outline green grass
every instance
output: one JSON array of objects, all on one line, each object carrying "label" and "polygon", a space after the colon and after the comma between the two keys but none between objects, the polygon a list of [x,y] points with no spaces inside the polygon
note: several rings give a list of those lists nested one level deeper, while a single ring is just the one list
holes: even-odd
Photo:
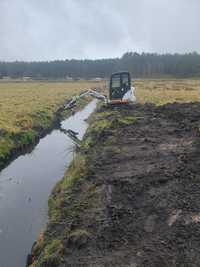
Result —
[{"label": "green grass", "polygon": [[[94,114],[92,116],[90,120],[90,126],[85,136],[84,141],[82,145],[82,149],[87,151],[88,150],[92,148],[101,137],[103,133],[106,133],[106,131],[117,131],[120,127],[127,126],[133,124],[137,121],[139,117],[135,116],[124,115],[118,110],[115,111],[110,108],[109,110],[101,111]],[[106,138],[106,142],[111,142],[110,138]],[[113,133],[113,134],[109,137],[114,138],[114,132]]]},{"label": "green grass", "polygon": [[[88,191],[81,191],[79,198],[74,197],[73,193],[73,189],[81,180],[87,176],[88,168],[86,162],[86,157],[78,153],[76,157],[66,172],[66,173],[63,179],[55,186],[51,195],[49,199],[49,225],[57,225],[62,224],[63,220],[67,222],[71,221],[78,216],[81,210],[85,210],[87,207],[89,202],[88,199],[92,196],[91,187]],[[78,242],[79,244],[83,240],[87,240],[90,236],[87,230],[83,229],[76,229],[72,231],[66,224],[63,228],[59,235],[56,232],[55,235],[50,234],[50,236],[46,235],[40,235],[38,239],[33,248],[34,253],[37,259],[33,265],[30,266],[34,267],[45,266],[48,264],[48,266],[53,266],[57,266],[61,263],[62,259],[63,247],[63,240],[66,239],[74,243]]]},{"label": "green grass", "polygon": [[87,168],[85,158],[83,155],[79,154],[78,153],[76,157],[73,161],[67,171],[63,179],[57,183],[54,189],[53,193],[50,197],[48,202],[49,210],[49,215],[50,221],[58,221],[62,215],[61,212],[60,208],[65,200],[64,196],[66,192],[68,192],[73,186],[73,185],[87,174]]},{"label": "green grass", "polygon": [[61,257],[60,252],[61,252],[63,248],[60,240],[56,239],[52,239],[50,243],[45,245],[46,244],[41,244],[39,245],[43,247],[37,247],[38,251],[39,252],[41,248],[43,249],[43,253],[39,256],[37,263],[34,264],[33,267],[37,267],[46,266],[48,263],[48,266],[58,266],[61,262]]}]

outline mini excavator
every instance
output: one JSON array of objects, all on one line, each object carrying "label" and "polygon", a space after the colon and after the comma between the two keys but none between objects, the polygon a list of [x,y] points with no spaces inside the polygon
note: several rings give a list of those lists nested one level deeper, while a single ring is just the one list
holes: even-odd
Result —
[{"label": "mini excavator", "polygon": [[[84,97],[86,96],[90,96],[97,99],[102,101],[107,105],[118,105],[131,103],[136,101],[135,95],[134,94],[134,90],[135,90],[133,86],[131,86],[131,77],[129,72],[125,71],[123,72],[118,72],[111,75],[109,85],[109,89],[108,96],[106,96],[95,90],[90,89],[84,92],[77,96],[72,97],[72,99],[63,107],[66,109],[73,110],[74,107],[76,107],[76,104],[79,99]],[[62,129],[60,130],[62,131],[66,134],[75,142],[77,146],[80,146],[81,141],[77,138],[77,133],[72,130],[68,130]]]},{"label": "mini excavator", "polygon": [[91,96],[99,100],[103,100],[105,104],[117,105],[118,104],[125,104],[136,101],[134,94],[134,87],[131,86],[131,80],[130,73],[128,72],[119,72],[111,75],[111,76],[109,84],[109,92],[108,97],[99,93],[98,91],[90,89],[84,92],[77,96],[72,97],[72,99],[65,105],[65,109],[73,109],[76,105],[77,100],[86,96]]}]

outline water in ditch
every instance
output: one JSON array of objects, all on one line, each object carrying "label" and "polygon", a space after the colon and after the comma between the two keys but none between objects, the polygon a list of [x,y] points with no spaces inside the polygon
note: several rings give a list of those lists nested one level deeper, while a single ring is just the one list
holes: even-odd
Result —
[{"label": "water in ditch", "polygon": [[[38,144],[31,153],[19,157],[14,161],[0,173],[0,267],[23,267],[26,263],[26,258],[31,249],[31,247],[37,236],[41,232],[47,221],[47,212],[48,198],[51,191],[56,182],[62,178],[67,167],[73,158],[74,150],[74,144],[66,135],[59,130],[53,130],[50,134],[40,140]],[[79,132],[79,138],[82,138],[88,126],[86,120],[96,106],[96,99],[90,103],[81,111],[62,122],[63,129],[70,129]]]}]

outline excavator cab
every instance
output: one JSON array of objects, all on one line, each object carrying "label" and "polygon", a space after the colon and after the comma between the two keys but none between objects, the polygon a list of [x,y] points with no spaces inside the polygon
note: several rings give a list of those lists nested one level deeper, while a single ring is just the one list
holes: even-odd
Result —
[{"label": "excavator cab", "polygon": [[109,100],[110,104],[117,104],[126,103],[133,100],[131,100],[132,95],[131,80],[130,73],[128,72],[119,72],[111,75],[110,81],[109,94]]}]

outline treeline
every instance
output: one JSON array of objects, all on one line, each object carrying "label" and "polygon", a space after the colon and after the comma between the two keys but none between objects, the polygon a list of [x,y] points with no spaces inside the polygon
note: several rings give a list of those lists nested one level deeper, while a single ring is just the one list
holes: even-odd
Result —
[{"label": "treeline", "polygon": [[132,77],[140,78],[167,77],[178,77],[182,78],[193,77],[200,77],[200,54],[196,53],[180,54],[163,54],[163,55],[152,53],[143,53],[141,54],[130,52],[124,54],[121,58],[93,60],[61,60],[46,62],[0,62],[0,78],[10,77],[15,78],[29,77],[35,79],[49,79],[82,78],[87,79],[99,77],[100,78],[107,78],[111,73],[123,70],[128,70],[132,75]]}]

